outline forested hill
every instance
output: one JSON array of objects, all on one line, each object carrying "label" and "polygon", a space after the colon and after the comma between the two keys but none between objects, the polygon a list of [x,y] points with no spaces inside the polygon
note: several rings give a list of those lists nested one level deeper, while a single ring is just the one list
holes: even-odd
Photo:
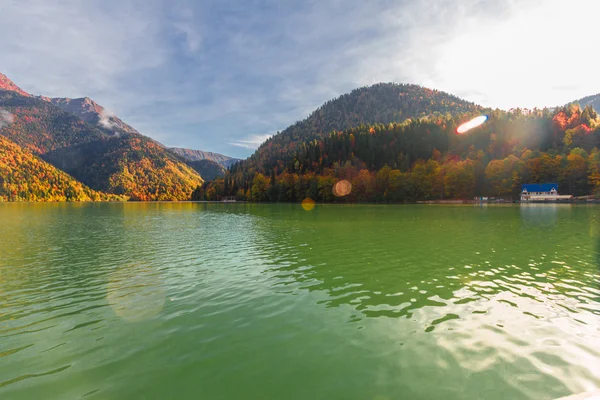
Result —
[{"label": "forested hill", "polygon": [[401,122],[407,118],[419,117],[433,114],[462,113],[481,109],[481,107],[444,92],[428,89],[417,85],[388,83],[382,83],[360,88],[325,103],[304,120],[296,123],[267,141],[262,147],[279,143],[287,143],[299,141],[306,141],[324,136],[335,130],[343,130],[363,124],[368,125],[379,123]]},{"label": "forested hill", "polygon": [[[251,162],[242,162],[234,165],[224,179],[218,179],[197,189],[192,198],[214,200],[229,196],[252,201],[301,201],[306,198],[318,201],[404,201],[450,199],[470,199],[476,196],[516,197],[523,183],[559,182],[560,193],[577,195],[600,194],[600,118],[591,107],[580,108],[577,104],[560,108],[528,111],[518,109],[508,112],[497,110],[489,112],[489,120],[481,126],[461,135],[456,133],[457,126],[476,114],[437,115],[408,119],[403,122],[359,126],[342,131],[335,130],[323,137],[307,141],[289,148],[278,160],[262,160],[259,166]],[[335,185],[342,180],[348,181],[353,189],[345,196],[336,197]]]},{"label": "forested hill", "polygon": [[117,196],[109,195],[92,190],[65,173],[61,171],[4,137],[0,135],[0,201],[87,201],[120,200]]},{"label": "forested hill", "polygon": [[444,92],[428,89],[417,85],[388,83],[381,83],[370,86],[359,88],[327,102],[317,109],[307,118],[294,124],[266,141],[250,159],[252,164],[262,165],[263,161],[271,163],[275,159],[285,158],[287,154],[294,151],[297,144],[315,139],[321,139],[333,131],[339,131],[358,126],[380,123],[400,122],[408,118],[422,117],[428,115],[439,115],[463,113],[478,111],[481,107]]},{"label": "forested hill", "polygon": [[187,165],[194,169],[197,172],[206,180],[210,181],[211,180],[224,176],[227,170],[223,165],[211,160],[207,159],[202,159],[195,161],[186,161]]},{"label": "forested hill", "polygon": [[44,98],[20,94],[23,92],[4,78],[0,90],[0,112],[4,117],[4,122],[0,124],[0,134],[64,171],[92,189],[125,196],[133,200],[183,200],[188,199],[193,188],[202,183],[202,178],[179,158],[154,140],[127,129],[117,128],[113,125],[105,126],[101,123],[88,123],[79,115],[66,111]]}]

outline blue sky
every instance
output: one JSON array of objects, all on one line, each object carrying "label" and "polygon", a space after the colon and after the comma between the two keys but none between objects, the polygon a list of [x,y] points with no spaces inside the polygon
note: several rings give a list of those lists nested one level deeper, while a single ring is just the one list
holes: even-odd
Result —
[{"label": "blue sky", "polygon": [[415,83],[444,90],[487,106],[504,108],[557,105],[600,91],[600,74],[596,72],[595,28],[600,9],[598,0],[571,0],[568,6],[561,0],[422,0],[321,0],[285,1],[257,0],[235,1],[155,0],[53,1],[3,0],[0,4],[0,70],[28,92],[56,97],[91,97],[143,133],[169,145],[213,151],[239,157],[248,156],[263,139],[305,117],[324,102],[357,87],[380,82]]}]

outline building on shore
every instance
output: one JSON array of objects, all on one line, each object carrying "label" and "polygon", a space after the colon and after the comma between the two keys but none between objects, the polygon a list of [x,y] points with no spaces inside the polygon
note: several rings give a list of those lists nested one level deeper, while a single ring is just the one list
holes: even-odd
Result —
[{"label": "building on shore", "polygon": [[558,191],[558,184],[554,183],[547,183],[545,184],[526,184],[522,185],[521,198],[521,202],[546,202],[567,201],[572,199],[573,195],[560,195]]}]

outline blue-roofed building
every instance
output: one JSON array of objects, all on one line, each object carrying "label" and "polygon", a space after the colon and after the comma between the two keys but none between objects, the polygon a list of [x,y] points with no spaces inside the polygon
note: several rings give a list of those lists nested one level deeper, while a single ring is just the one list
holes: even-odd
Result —
[{"label": "blue-roofed building", "polygon": [[522,185],[522,192],[533,194],[545,194],[554,193],[558,194],[558,183],[546,183],[544,184],[526,184]]},{"label": "blue-roofed building", "polygon": [[558,183],[545,183],[543,184],[526,184],[522,185],[521,200],[522,202],[541,201],[550,201],[567,200],[573,197],[569,195],[560,195],[558,191]]}]

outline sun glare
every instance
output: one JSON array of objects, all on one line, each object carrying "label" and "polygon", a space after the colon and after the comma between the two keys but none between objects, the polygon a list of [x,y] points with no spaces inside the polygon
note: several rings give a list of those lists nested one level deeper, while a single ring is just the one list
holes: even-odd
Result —
[{"label": "sun glare", "polygon": [[483,124],[488,118],[486,115],[482,115],[475,118],[467,122],[462,124],[457,128],[457,132],[458,134],[462,134],[467,132]]},{"label": "sun glare", "polygon": [[342,180],[338,182],[333,186],[333,194],[338,197],[342,197],[347,195],[351,193],[352,188],[352,184],[347,180]]},{"label": "sun glare", "polygon": [[302,202],[302,208],[306,211],[312,211],[315,207],[315,201],[310,198],[305,198]]}]

